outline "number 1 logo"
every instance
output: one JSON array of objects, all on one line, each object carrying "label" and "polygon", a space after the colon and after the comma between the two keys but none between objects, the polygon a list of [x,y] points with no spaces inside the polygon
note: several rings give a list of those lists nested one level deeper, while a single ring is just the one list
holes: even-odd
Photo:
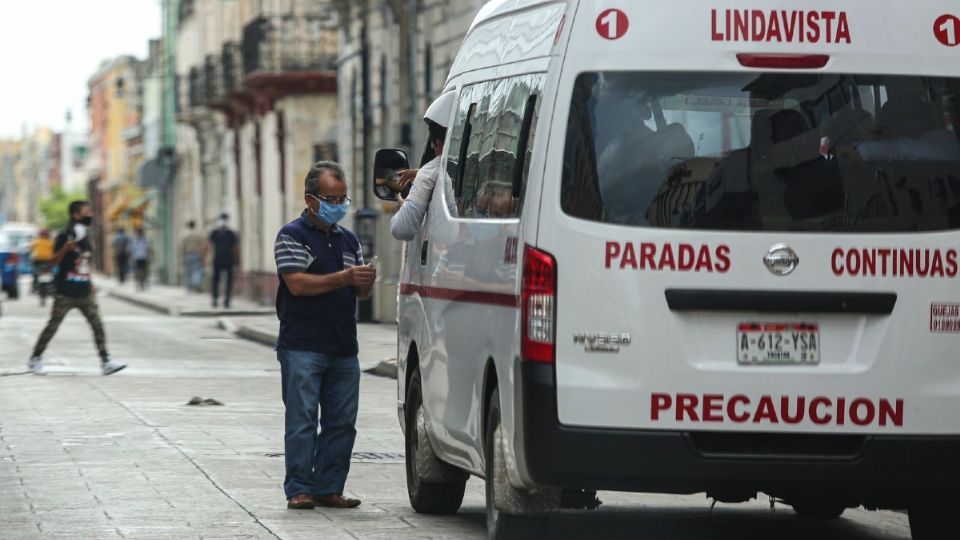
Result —
[{"label": "number 1 logo", "polygon": [[938,40],[944,45],[952,47],[960,44],[960,19],[956,16],[947,14],[940,17],[934,22],[934,32]]},{"label": "number 1 logo", "polygon": [[609,40],[615,40],[624,36],[628,30],[629,22],[627,15],[622,11],[618,9],[608,9],[600,14],[596,22],[596,29],[600,36]]}]

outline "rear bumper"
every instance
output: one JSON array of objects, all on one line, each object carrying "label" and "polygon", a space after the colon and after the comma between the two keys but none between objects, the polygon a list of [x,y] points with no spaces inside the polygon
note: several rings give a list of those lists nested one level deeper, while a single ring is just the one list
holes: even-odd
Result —
[{"label": "rear bumper", "polygon": [[[960,484],[960,437],[916,436],[884,436],[856,437],[808,436],[828,448],[840,448],[843,455],[805,455],[792,451],[789,456],[753,450],[741,454],[736,438],[739,434],[722,434],[718,452],[704,451],[703,440],[711,440],[712,435],[673,431],[616,430],[563,426],[558,419],[554,366],[523,363],[521,370],[523,459],[527,475],[539,485],[640,492],[740,494],[760,491],[785,498],[806,494],[824,494],[858,503],[888,507],[906,506],[909,501],[948,492],[955,494]],[[743,434],[742,444],[749,447],[755,437],[780,437],[779,435]],[[810,441],[801,436],[786,436],[802,445]]]}]

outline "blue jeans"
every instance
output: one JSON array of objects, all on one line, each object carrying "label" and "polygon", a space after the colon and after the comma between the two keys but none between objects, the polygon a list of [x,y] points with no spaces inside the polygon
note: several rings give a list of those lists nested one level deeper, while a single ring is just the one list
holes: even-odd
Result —
[{"label": "blue jeans", "polygon": [[203,257],[201,253],[186,253],[184,258],[185,268],[185,279],[187,291],[195,291],[200,289],[203,281]]},{"label": "blue jeans", "polygon": [[[286,471],[284,490],[287,498],[302,494],[317,496],[343,493],[356,435],[355,425],[358,412],[360,371],[358,357],[335,357],[314,352],[277,349],[277,355],[281,365],[282,390],[285,407],[285,457]],[[318,405],[320,409],[319,420],[320,431],[318,435]]]}]

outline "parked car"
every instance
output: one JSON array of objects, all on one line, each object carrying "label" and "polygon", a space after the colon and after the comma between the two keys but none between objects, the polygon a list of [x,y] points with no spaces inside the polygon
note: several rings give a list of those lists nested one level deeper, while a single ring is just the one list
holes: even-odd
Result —
[{"label": "parked car", "polygon": [[2,289],[11,299],[15,299],[19,297],[18,279],[20,274],[19,270],[20,258],[18,251],[18,247],[10,234],[5,231],[0,231],[0,274],[2,274]]}]

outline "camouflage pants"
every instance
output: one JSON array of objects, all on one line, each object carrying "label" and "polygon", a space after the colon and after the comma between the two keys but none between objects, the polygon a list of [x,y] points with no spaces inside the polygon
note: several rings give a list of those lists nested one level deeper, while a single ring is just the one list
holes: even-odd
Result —
[{"label": "camouflage pants", "polygon": [[91,294],[88,298],[74,298],[61,295],[56,296],[49,321],[41,334],[33,351],[33,357],[41,357],[66,315],[74,308],[79,309],[90,324],[102,362],[106,362],[108,358],[104,328],[96,301],[95,295]]}]

